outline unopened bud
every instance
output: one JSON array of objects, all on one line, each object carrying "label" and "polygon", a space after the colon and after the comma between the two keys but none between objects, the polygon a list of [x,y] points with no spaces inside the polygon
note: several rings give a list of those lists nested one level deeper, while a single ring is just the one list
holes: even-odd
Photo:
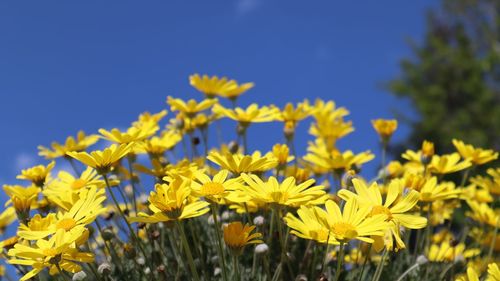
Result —
[{"label": "unopened bud", "polygon": [[262,226],[264,224],[265,220],[263,216],[258,216],[254,218],[253,221],[254,225],[258,226]]},{"label": "unopened bud", "polygon": [[107,228],[103,230],[102,235],[103,240],[108,241],[112,240],[115,236],[114,232],[111,229]]},{"label": "unopened bud", "polygon": [[234,154],[238,152],[239,146],[237,142],[233,141],[232,141],[228,144],[228,148],[231,153]]},{"label": "unopened bud", "polygon": [[230,212],[226,211],[224,211],[223,213],[222,211],[221,219],[224,220],[229,220],[231,216]]},{"label": "unopened bud", "polygon": [[222,271],[221,268],[217,267],[214,269],[214,276],[218,276],[221,275]]},{"label": "unopened bud", "polygon": [[124,187],[124,191],[127,197],[131,198],[134,196],[133,187],[131,185],[127,185]]},{"label": "unopened bud", "polygon": [[99,274],[107,276],[108,275],[111,273],[111,265],[107,263],[104,263],[100,264],[98,268],[98,272]]},{"label": "unopened bud", "polygon": [[86,279],[87,275],[84,271],[80,271],[78,272],[77,272],[73,275],[72,280],[75,281],[82,281]]},{"label": "unopened bud", "polygon": [[262,244],[258,244],[255,248],[255,253],[258,254],[266,254],[269,250],[269,248],[267,244],[263,243]]},{"label": "unopened bud", "polygon": [[145,263],[145,259],[142,257],[138,257],[136,260],[137,264],[142,265],[146,264]]},{"label": "unopened bud", "polygon": [[428,259],[423,255],[419,255],[417,258],[416,262],[418,265],[422,265],[427,263],[428,261]]}]

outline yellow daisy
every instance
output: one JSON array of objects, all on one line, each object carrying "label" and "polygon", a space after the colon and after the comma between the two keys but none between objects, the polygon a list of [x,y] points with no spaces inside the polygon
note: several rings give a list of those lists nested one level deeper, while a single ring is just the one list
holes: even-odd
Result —
[{"label": "yellow daisy", "polygon": [[79,131],[75,138],[71,136],[67,138],[64,144],[54,142],[50,145],[52,149],[42,146],[38,146],[40,156],[43,156],[47,159],[53,159],[61,157],[67,157],[67,152],[78,152],[86,150],[90,146],[94,144],[98,141],[99,137],[96,135],[85,135],[84,131]]},{"label": "yellow daisy", "polygon": [[68,152],[68,155],[80,161],[86,165],[95,169],[96,169],[99,174],[105,174],[111,171],[113,165],[118,161],[129,153],[134,143],[130,143],[128,144],[121,144],[119,145],[113,144],[109,147],[101,151],[97,150],[90,153],[84,152]]}]

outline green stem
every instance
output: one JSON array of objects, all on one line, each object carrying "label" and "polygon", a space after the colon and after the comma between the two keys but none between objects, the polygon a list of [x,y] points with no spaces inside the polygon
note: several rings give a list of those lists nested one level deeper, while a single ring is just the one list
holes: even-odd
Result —
[{"label": "green stem", "polygon": [[193,280],[198,281],[200,280],[199,277],[198,273],[197,273],[193,258],[184,230],[182,224],[178,221],[176,221],[176,225],[178,229],[185,253],[187,257],[189,266],[192,274]]},{"label": "green stem", "polygon": [[380,262],[377,267],[376,271],[373,277],[372,281],[378,281],[380,278],[382,272],[385,265],[385,260],[387,256],[389,251],[385,248]]},{"label": "green stem", "polygon": [[498,232],[498,226],[500,218],[497,220],[493,236],[492,241],[489,248],[488,255],[486,261],[489,262],[491,261],[492,256],[494,248],[495,248],[496,240]]},{"label": "green stem", "polygon": [[136,216],[137,214],[137,210],[136,193],[137,195],[136,187],[134,181],[134,177],[132,165],[132,158],[130,155],[128,158],[127,156],[128,167],[130,175],[130,181],[132,188],[132,194],[133,205],[135,213]]},{"label": "green stem", "polygon": [[216,232],[217,239],[217,249],[219,257],[219,263],[221,268],[223,280],[226,281],[228,280],[227,275],[225,263],[225,257],[222,244],[222,240],[220,226],[217,217],[218,210],[217,212],[217,206],[213,203],[212,202],[211,207],[212,215]]},{"label": "green stem", "polygon": [[241,280],[240,274],[239,271],[239,266],[238,257],[235,255],[233,255],[233,275],[233,280]]},{"label": "green stem", "polygon": [[334,279],[332,280],[337,281],[338,281],[340,277],[341,273],[342,265],[344,257],[344,243],[342,242],[340,242],[339,253],[338,257],[336,270]]},{"label": "green stem", "polygon": [[370,243],[368,247],[367,253],[364,261],[363,264],[360,275],[359,274],[359,278],[358,281],[361,281],[363,277],[364,272],[368,259],[369,259],[372,246],[372,243]]}]

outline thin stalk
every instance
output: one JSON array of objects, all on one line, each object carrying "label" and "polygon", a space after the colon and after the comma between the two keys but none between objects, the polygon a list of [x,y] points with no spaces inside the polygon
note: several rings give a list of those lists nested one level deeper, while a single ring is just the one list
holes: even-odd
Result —
[{"label": "thin stalk", "polygon": [[495,247],[497,235],[498,235],[498,226],[500,218],[497,220],[493,236],[492,241],[490,245],[487,258],[487,262],[490,262],[492,257],[493,251]]},{"label": "thin stalk", "polygon": [[132,164],[132,158],[133,157],[129,156],[127,158],[129,172],[130,174],[130,181],[132,188],[133,194],[132,198],[134,210],[136,215],[137,215],[137,210],[136,193],[137,195],[136,187],[134,181],[133,171]]},{"label": "thin stalk", "polygon": [[188,264],[190,268],[192,274],[193,280],[198,281],[200,280],[199,277],[198,273],[197,273],[193,258],[184,230],[182,224],[178,221],[176,221],[176,225],[178,229],[180,236],[184,249],[186,255],[188,260]]},{"label": "thin stalk", "polygon": [[420,264],[416,263],[415,264],[406,270],[397,280],[397,281],[401,281],[410,273],[414,270],[418,268]]},{"label": "thin stalk", "polygon": [[367,262],[368,261],[372,246],[372,243],[370,243],[368,247],[368,250],[364,261],[362,266],[361,273],[360,273],[358,281],[361,281],[363,277],[364,272]]},{"label": "thin stalk", "polygon": [[372,281],[378,281],[380,278],[382,272],[385,265],[385,260],[387,256],[389,251],[385,248],[380,262],[377,267],[376,271],[373,277]]},{"label": "thin stalk", "polygon": [[329,230],[328,234],[325,247],[325,252],[323,260],[321,267],[321,273],[323,273],[327,263],[329,250],[329,242],[330,232]]},{"label": "thin stalk", "polygon": [[215,230],[216,230],[217,249],[219,257],[219,263],[221,268],[223,280],[226,281],[228,280],[227,275],[225,263],[225,257],[223,248],[222,243],[222,239],[221,234],[220,225],[217,218],[217,207],[213,202],[211,205],[212,216],[214,221]]},{"label": "thin stalk", "polygon": [[235,255],[232,256],[233,262],[232,260],[233,266],[233,280],[241,280],[240,274],[239,271],[239,266],[238,257]]},{"label": "thin stalk", "polygon": [[337,261],[337,265],[334,279],[332,280],[337,281],[338,281],[340,277],[342,266],[343,261],[344,257],[344,243],[342,242],[340,242],[338,259]]}]

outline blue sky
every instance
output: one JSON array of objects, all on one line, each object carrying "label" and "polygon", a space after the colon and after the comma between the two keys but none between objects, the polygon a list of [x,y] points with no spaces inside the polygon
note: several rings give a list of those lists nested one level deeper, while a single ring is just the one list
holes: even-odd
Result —
[{"label": "blue sky", "polygon": [[[125,127],[143,111],[157,112],[164,109],[167,95],[201,99],[201,95],[189,86],[188,76],[195,72],[228,76],[242,82],[253,81],[257,85],[240,100],[245,105],[254,102],[282,105],[286,102],[318,97],[335,100],[338,105],[348,107],[356,130],[341,144],[357,152],[369,149],[378,153],[377,138],[370,125],[371,118],[393,117],[393,108],[410,111],[409,105],[391,96],[381,87],[382,83],[399,75],[398,60],[411,54],[405,39],[412,38],[419,42],[425,30],[425,10],[437,4],[432,1],[297,1],[275,0],[197,1],[152,1],[1,1],[0,6],[0,92],[1,100],[0,121],[3,136],[0,140],[0,183],[12,183],[20,168],[47,161],[37,157],[36,145],[48,145],[53,141],[61,142],[81,129],[91,133],[101,128]],[[272,144],[281,141],[281,129],[275,125],[260,125],[250,130],[251,148],[269,149]],[[298,143],[303,146],[309,137],[305,123]],[[402,128],[395,138],[403,138],[408,129]]]}]

